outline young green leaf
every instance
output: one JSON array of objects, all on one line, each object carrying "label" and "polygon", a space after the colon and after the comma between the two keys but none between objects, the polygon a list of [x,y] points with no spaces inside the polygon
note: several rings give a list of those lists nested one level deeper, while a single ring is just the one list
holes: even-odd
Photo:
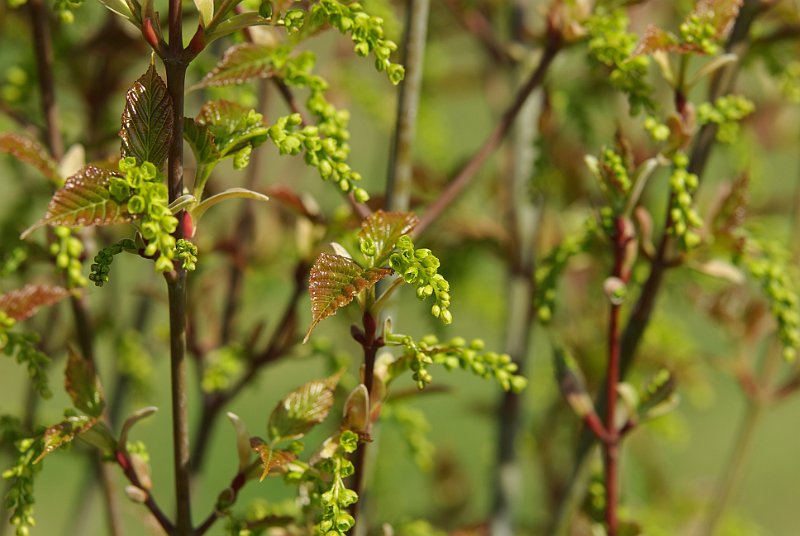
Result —
[{"label": "young green leaf", "polygon": [[159,410],[158,408],[153,406],[150,406],[143,408],[136,411],[125,420],[121,429],[118,443],[124,447],[127,443],[129,433],[131,428],[140,421],[150,416]]},{"label": "young green leaf", "polygon": [[262,17],[256,12],[246,12],[235,15],[226,20],[219,22],[221,18],[219,15],[223,10],[222,6],[218,11],[218,14],[208,28],[205,39],[206,45],[224,36],[238,31],[248,27],[259,25],[266,25],[271,23],[270,19]]},{"label": "young green leaf", "polygon": [[19,321],[24,320],[34,315],[40,307],[51,305],[56,303],[69,295],[69,291],[64,288],[55,286],[37,285],[29,284],[21,289],[11,291],[0,296],[0,310],[13,319]]},{"label": "young green leaf", "polygon": [[130,221],[131,217],[125,209],[124,205],[120,205],[111,195],[108,188],[109,180],[115,174],[111,171],[89,165],[76,174],[68,178],[62,188],[55,192],[50,201],[46,215],[38,222],[22,233],[21,238],[25,238],[33,231],[45,225],[57,225],[71,228],[90,225],[106,225]]},{"label": "young green leaf", "polygon": [[251,449],[257,453],[261,460],[263,468],[259,480],[263,481],[271,471],[276,470],[296,459],[296,455],[288,450],[276,450],[272,448],[260,438],[254,437],[250,439]]},{"label": "young green leaf", "polygon": [[197,124],[207,127],[213,136],[215,145],[222,157],[231,156],[246,145],[250,144],[255,146],[267,140],[268,136],[268,128],[263,124],[261,115],[248,108],[230,101],[222,100],[216,100],[205,103],[195,119]]},{"label": "young green leaf", "polygon": [[184,130],[183,135],[192,150],[198,164],[209,164],[215,162],[221,158],[214,139],[213,135],[207,127],[190,118],[184,118]]},{"label": "young green leaf", "polygon": [[97,422],[97,418],[83,415],[78,415],[65,418],[62,422],[47,428],[43,434],[42,439],[43,446],[42,451],[33,462],[38,463],[46,456],[60,447],[71,442],[79,435],[93,427]]},{"label": "young green leaf", "polygon": [[675,408],[679,401],[678,395],[675,391],[676,383],[673,375],[667,369],[661,369],[644,387],[642,393],[640,393],[640,399],[638,407],[638,412],[640,419],[651,419],[665,414]]},{"label": "young green leaf", "polygon": [[79,354],[74,348],[70,347],[68,360],[65,375],[65,389],[72,400],[75,407],[92,417],[100,417],[105,407],[105,402],[97,374],[93,363]]},{"label": "young green leaf", "polygon": [[213,19],[214,15],[214,0],[193,0],[200,16],[200,22],[203,28],[206,28]]},{"label": "young green leaf", "polygon": [[195,226],[207,209],[219,203],[228,199],[252,199],[262,201],[268,201],[269,197],[263,194],[244,188],[234,187],[221,192],[206,199],[191,211]]},{"label": "young green leaf", "polygon": [[4,133],[0,135],[0,152],[8,154],[20,161],[30,165],[36,168],[53,183],[59,185],[64,181],[58,171],[58,164],[51,158],[46,150],[36,141],[27,137],[12,133]]},{"label": "young green leaf", "polygon": [[329,413],[334,401],[333,390],[334,386],[329,381],[321,380],[316,380],[307,383],[291,393],[278,403],[270,416],[267,429],[269,438],[272,443],[283,440],[300,438],[312,428],[323,421]]},{"label": "young green leaf", "polygon": [[359,384],[348,396],[345,402],[343,410],[343,416],[342,429],[358,432],[366,432],[369,424],[369,394],[364,384]]},{"label": "young green leaf", "polygon": [[275,45],[270,45],[254,43],[241,43],[233,46],[226,50],[220,62],[204,78],[188,89],[192,91],[207,87],[216,87],[243,83],[251,80],[273,76],[274,72],[273,57],[272,53],[275,49]]},{"label": "young green leaf", "polygon": [[353,261],[342,256],[321,253],[311,269],[309,279],[309,288],[312,304],[312,322],[304,339],[305,344],[313,330],[320,321],[334,314],[340,308],[350,303],[358,293],[375,285],[378,281],[392,273],[392,269],[384,268],[374,268],[364,269]]},{"label": "young green leaf", "polygon": [[234,428],[236,434],[237,446],[237,450],[239,461],[238,471],[242,472],[250,465],[251,451],[251,444],[247,430],[243,422],[238,415],[231,412],[227,412],[227,416]]},{"label": "young green leaf", "polygon": [[173,130],[173,106],[165,83],[158,74],[153,63],[147,70],[133,85],[126,95],[126,104],[122,116],[122,126],[119,134],[122,140],[121,157],[134,156],[140,164],[146,161],[153,163],[160,170],[166,161]]},{"label": "young green leaf", "polygon": [[362,227],[359,233],[359,238],[363,241],[370,241],[374,246],[375,254],[369,255],[375,259],[375,265],[380,265],[393,250],[400,236],[409,234],[415,228],[419,221],[418,217],[414,214],[409,212],[386,212],[378,210],[366,218],[362,223]]}]

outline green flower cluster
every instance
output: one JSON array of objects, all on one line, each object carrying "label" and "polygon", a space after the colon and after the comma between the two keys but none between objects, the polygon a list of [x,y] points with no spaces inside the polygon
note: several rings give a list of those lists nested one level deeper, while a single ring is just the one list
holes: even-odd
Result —
[{"label": "green flower cluster", "polygon": [[610,202],[614,205],[616,209],[621,209],[624,205],[627,195],[631,188],[632,184],[628,171],[621,155],[609,148],[605,148],[601,154],[598,171],[598,177],[600,180],[600,187],[607,196]]},{"label": "green flower cluster", "polygon": [[323,180],[335,182],[343,192],[353,191],[355,198],[358,202],[366,202],[370,197],[363,188],[354,186],[354,182],[361,180],[361,175],[350,168],[346,161],[350,148],[344,143],[339,143],[335,137],[320,137],[323,127],[310,125],[299,128],[302,122],[301,116],[295,113],[289,116],[279,118],[269,130],[270,139],[275,143],[281,154],[295,155],[305,150],[305,162],[318,170],[320,176]]},{"label": "green flower cluster", "polygon": [[62,23],[67,24],[72,24],[74,21],[74,15],[73,11],[81,7],[83,3],[83,0],[55,0],[53,8],[58,15]]},{"label": "green flower cluster", "polygon": [[69,227],[58,226],[54,230],[57,240],[50,244],[50,252],[55,259],[56,266],[66,273],[69,288],[82,287],[87,284],[87,280],[82,273],[82,266],[80,258],[84,250],[84,246],[81,240],[72,236],[72,231]]},{"label": "green flower cluster", "polygon": [[688,158],[684,153],[678,151],[673,158],[673,171],[669,181],[671,193],[670,220],[669,233],[677,238],[680,246],[685,252],[701,244],[701,238],[697,231],[704,224],[693,206],[693,196],[699,185],[698,175],[687,172]]},{"label": "green flower cluster", "polygon": [[184,239],[177,239],[175,250],[176,254],[176,258],[181,261],[182,268],[188,271],[194,271],[196,268],[198,250],[197,246],[188,240]]},{"label": "green flower cluster", "polygon": [[18,453],[18,457],[14,466],[3,472],[3,479],[11,481],[6,495],[4,506],[11,512],[10,523],[16,527],[15,536],[29,536],[31,527],[35,526],[35,521],[33,517],[33,508],[35,501],[33,484],[35,476],[41,469],[42,465],[32,463],[41,451],[41,438],[29,438],[18,441],[15,445]]},{"label": "green flower cluster", "polygon": [[739,122],[754,111],[755,107],[754,103],[742,95],[728,95],[719,98],[713,103],[702,103],[698,108],[698,123],[703,124],[713,123],[719,126],[716,137],[721,143],[733,143],[739,135]]},{"label": "green flower cluster", "polygon": [[384,335],[387,344],[401,346],[405,349],[404,355],[391,366],[396,369],[407,367],[413,371],[412,377],[420,390],[431,383],[433,379],[427,368],[432,364],[442,365],[449,370],[460,368],[487,379],[494,378],[504,390],[518,393],[526,387],[528,381],[523,377],[516,374],[518,367],[511,359],[509,355],[484,350],[484,342],[478,338],[468,342],[459,336],[443,344],[433,335],[427,335],[418,342],[409,336],[389,333]]},{"label": "green flower cluster", "polygon": [[563,241],[550,252],[539,264],[534,273],[535,286],[533,303],[536,309],[537,318],[542,325],[548,325],[552,320],[556,305],[557,289],[558,282],[568,263],[571,258],[585,250],[589,241],[593,234],[593,221],[587,219],[587,223],[579,233],[565,237]]},{"label": "green flower cluster", "polygon": [[680,25],[679,29],[681,42],[686,45],[698,47],[702,52],[708,55],[714,55],[718,53],[720,49],[719,42],[719,33],[713,21],[714,14],[713,10],[707,10],[706,14],[693,13]]},{"label": "green flower cluster", "polygon": [[310,11],[312,24],[318,25],[329,24],[345,35],[349,34],[355,44],[354,49],[357,55],[365,57],[371,53],[375,55],[375,66],[378,71],[386,72],[390,81],[394,84],[398,84],[404,77],[404,66],[390,62],[389,56],[398,49],[396,43],[384,37],[383,21],[382,17],[371,16],[364,11],[362,5],[356,2],[344,4],[337,0],[320,0]]},{"label": "green flower cluster", "polygon": [[25,246],[21,245],[12,248],[5,257],[0,260],[0,277],[6,277],[18,270],[28,257],[28,252]]},{"label": "green flower cluster", "polygon": [[354,526],[355,520],[348,512],[348,508],[358,501],[358,494],[345,486],[344,479],[352,475],[354,471],[354,465],[344,456],[356,451],[358,444],[358,435],[351,431],[344,431],[339,438],[339,445],[332,457],[322,460],[319,465],[320,469],[331,475],[330,489],[320,494],[320,502],[322,509],[322,515],[320,521],[315,528],[317,534],[328,536],[343,536]]},{"label": "green flower cluster", "polygon": [[238,345],[221,347],[210,354],[203,372],[201,386],[204,393],[210,393],[224,391],[232,385],[234,379],[239,375],[243,368],[244,356],[243,348]]},{"label": "green flower cluster", "polygon": [[114,244],[104,248],[99,251],[94,258],[94,262],[90,268],[89,280],[93,282],[96,286],[101,287],[109,281],[110,267],[114,260],[114,256],[124,251],[138,251],[135,242],[131,239],[124,239]]},{"label": "green flower cluster", "polygon": [[168,208],[168,197],[166,185],[159,179],[156,167],[148,161],[138,166],[135,157],[127,157],[120,160],[119,169],[126,176],[111,178],[109,184],[109,191],[116,201],[127,204],[127,210],[131,215],[141,218],[140,232],[146,243],[143,254],[148,257],[155,257],[155,269],[159,272],[167,272],[174,269],[173,260],[175,256],[176,239],[171,234],[177,229],[178,221]]},{"label": "green flower cluster", "polygon": [[795,282],[787,269],[788,255],[780,247],[761,244],[751,238],[747,240],[747,250],[739,260],[752,279],[759,282],[763,292],[770,304],[770,310],[778,325],[778,334],[783,347],[783,354],[785,359],[790,361],[795,359],[797,354],[797,348],[800,343],[800,314],[798,310],[799,299]]},{"label": "green flower cluster", "polygon": [[15,325],[15,321],[4,312],[0,310],[0,349],[6,356],[15,358],[17,363],[26,365],[33,389],[44,398],[52,397],[47,374],[47,368],[50,362],[50,358],[36,347],[40,337],[34,333],[8,331]]},{"label": "green flower cluster", "polygon": [[664,142],[670,137],[670,129],[666,124],[662,123],[656,118],[652,116],[647,116],[644,121],[644,127],[654,142]]},{"label": "green flower cluster", "polygon": [[589,35],[588,50],[593,60],[612,69],[610,79],[612,86],[628,96],[632,115],[637,115],[642,108],[653,110],[653,104],[651,99],[652,89],[646,79],[649,65],[649,57],[644,55],[633,55],[639,39],[637,35],[626,31],[629,21],[623,9],[609,10],[601,7],[585,24]]},{"label": "green flower cluster", "polygon": [[409,236],[403,235],[398,240],[395,246],[397,251],[389,257],[389,263],[392,269],[400,275],[406,283],[415,285],[417,289],[416,294],[422,301],[433,294],[435,302],[431,309],[431,314],[446,324],[450,324],[452,320],[452,315],[449,310],[450,301],[449,284],[438,272],[440,261],[428,248],[415,249],[413,242]]}]

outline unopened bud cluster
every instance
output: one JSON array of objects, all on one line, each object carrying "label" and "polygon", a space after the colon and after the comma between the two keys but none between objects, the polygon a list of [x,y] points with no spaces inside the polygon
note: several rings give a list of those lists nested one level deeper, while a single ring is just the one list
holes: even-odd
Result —
[{"label": "unopened bud cluster", "polygon": [[719,127],[715,138],[722,143],[733,143],[739,135],[739,122],[754,111],[755,107],[752,101],[741,95],[728,95],[719,98],[713,103],[702,103],[698,108],[698,123],[703,124],[713,123]]},{"label": "unopened bud cluster", "polygon": [[544,325],[549,324],[552,320],[556,304],[558,282],[568,263],[571,258],[584,250],[592,234],[587,226],[578,233],[568,236],[541,261],[534,274],[535,283],[534,298],[534,304],[539,322]]},{"label": "unopened bud cluster", "polygon": [[94,258],[94,262],[90,268],[89,280],[93,282],[96,286],[100,287],[109,281],[110,268],[115,256],[123,251],[127,250],[131,251],[136,249],[135,242],[131,239],[124,239],[119,242],[104,248],[99,251]]},{"label": "unopened bud cluster", "polygon": [[712,10],[708,10],[705,14],[695,13],[689,15],[679,28],[681,42],[686,45],[690,45],[699,48],[704,54],[713,55],[719,53],[719,33],[713,21],[714,14]]},{"label": "unopened bud cluster", "polygon": [[50,253],[55,259],[56,266],[67,274],[68,286],[73,287],[84,287],[88,282],[82,273],[82,266],[80,258],[84,250],[84,246],[81,240],[71,235],[72,231],[69,227],[58,226],[54,230],[57,240],[50,244]]},{"label": "unopened bud cluster", "polygon": [[397,240],[396,247],[397,251],[390,256],[389,261],[391,267],[406,283],[415,285],[417,297],[422,300],[434,295],[435,303],[431,308],[431,314],[446,324],[450,324],[453,316],[449,310],[450,301],[449,284],[438,272],[440,261],[428,248],[415,249],[411,238],[405,234]]},{"label": "unopened bud cluster", "polygon": [[669,233],[677,238],[679,244],[684,251],[689,251],[701,243],[701,237],[697,231],[704,224],[695,209],[693,196],[699,184],[698,176],[687,171],[688,159],[684,153],[676,153],[673,159],[673,172],[669,179],[671,194],[670,221]]},{"label": "unopened bud cluster", "polygon": [[355,525],[355,520],[348,512],[349,507],[358,501],[358,496],[355,491],[348,489],[343,480],[354,473],[354,466],[345,456],[356,451],[358,443],[358,435],[351,431],[344,431],[339,438],[339,447],[331,458],[322,461],[320,465],[323,470],[331,475],[331,483],[330,488],[320,494],[320,502],[322,510],[322,515],[319,523],[315,528],[317,534],[327,536],[343,536]]}]

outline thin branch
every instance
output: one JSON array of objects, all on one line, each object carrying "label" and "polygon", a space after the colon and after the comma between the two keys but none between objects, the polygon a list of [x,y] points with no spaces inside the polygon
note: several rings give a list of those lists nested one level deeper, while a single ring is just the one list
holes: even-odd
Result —
[{"label": "thin branch", "polygon": [[413,172],[413,151],[416,134],[416,126],[421,92],[430,0],[408,0],[406,8],[406,27],[404,35],[404,57],[402,62],[405,67],[405,76],[399,88],[394,138],[390,154],[390,162],[386,188],[386,209],[391,210],[408,211]]},{"label": "thin branch", "polygon": [[142,491],[146,497],[143,503],[162,527],[166,534],[173,534],[174,528],[173,524],[160,508],[147,488],[141,482],[135,471],[131,460],[127,453],[121,451],[117,451],[115,457],[117,462],[132,485]]},{"label": "thin branch", "polygon": [[60,132],[57,105],[55,99],[55,85],[53,75],[53,50],[47,9],[43,0],[29,0],[28,4],[34,35],[34,49],[36,57],[40,95],[41,107],[44,118],[46,142],[51,154],[56,160],[60,160],[64,153],[63,142]]},{"label": "thin branch", "polygon": [[469,9],[464,7],[456,0],[445,0],[443,2],[462,26],[468,31],[474,35],[481,44],[492,59],[501,64],[512,64],[517,61],[502,44],[497,39],[491,24],[477,9]]},{"label": "thin branch", "polygon": [[541,85],[549,67],[562,45],[561,36],[552,29],[548,34],[548,38],[539,63],[529,79],[517,93],[512,103],[503,115],[499,123],[480,147],[449,183],[439,197],[432,203],[421,217],[418,225],[413,232],[416,236],[420,235],[434,222],[439,218],[469,184],[474,177],[509,132],[516,118],[532,91]]}]

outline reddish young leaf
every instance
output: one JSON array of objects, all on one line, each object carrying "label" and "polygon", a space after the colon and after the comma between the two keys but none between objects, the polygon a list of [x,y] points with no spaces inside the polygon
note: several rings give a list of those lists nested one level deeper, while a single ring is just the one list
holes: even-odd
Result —
[{"label": "reddish young leaf", "polygon": [[96,418],[80,415],[65,418],[62,422],[47,428],[43,434],[42,439],[42,451],[36,458],[33,463],[38,463],[46,456],[60,447],[73,441],[79,435],[92,428],[97,422]]},{"label": "reddish young leaf", "polygon": [[130,221],[131,217],[127,212],[124,205],[120,205],[112,198],[108,188],[109,180],[115,173],[89,164],[76,174],[68,178],[63,187],[54,193],[50,201],[45,217],[22,233],[22,238],[26,237],[33,231],[45,225],[57,225],[71,227],[76,227],[92,225],[106,225]]},{"label": "reddish young leaf", "polygon": [[20,289],[9,292],[0,296],[0,309],[10,317],[18,321],[24,320],[34,315],[40,307],[54,304],[69,295],[69,291],[64,288],[55,286],[35,285],[30,284]]},{"label": "reddish young leaf", "polygon": [[72,400],[75,407],[93,417],[100,417],[105,407],[105,402],[95,368],[91,361],[83,357],[70,347],[65,376],[65,389]]},{"label": "reddish young leaf", "polygon": [[378,210],[367,217],[362,223],[362,227],[358,236],[363,239],[371,239],[374,243],[377,251],[375,257],[377,265],[390,254],[400,236],[410,233],[420,221],[414,213],[406,212],[386,212]]},{"label": "reddish young leaf", "polygon": [[201,80],[188,90],[192,91],[206,87],[216,87],[237,84],[260,78],[268,78],[274,74],[272,55],[275,46],[253,43],[243,43],[228,48],[220,62]]},{"label": "reddish young leaf", "polygon": [[267,477],[270,472],[278,470],[282,467],[296,459],[296,455],[290,451],[284,450],[275,450],[270,448],[270,446],[261,439],[257,437],[250,438],[251,449],[257,453],[262,461],[263,470],[258,480],[262,481]]},{"label": "reddish young leaf", "polygon": [[139,162],[150,161],[160,170],[166,160],[173,132],[173,105],[165,84],[156,71],[154,64],[151,64],[146,73],[136,81],[126,95],[126,103],[121,120],[122,126],[119,134],[122,140],[121,153],[123,157],[134,156]]},{"label": "reddish young leaf", "polygon": [[27,137],[11,133],[4,133],[0,135],[0,152],[8,154],[20,161],[33,166],[39,170],[46,177],[55,184],[60,184],[63,180],[58,171],[58,165],[50,156],[45,148],[36,141]]},{"label": "reddish young leaf", "polygon": [[699,50],[698,46],[689,47],[680,45],[676,36],[669,32],[650,23],[646,29],[633,54],[650,54],[657,51],[674,52],[684,53],[693,50]]},{"label": "reddish young leaf", "polygon": [[311,269],[309,279],[309,288],[312,304],[312,323],[303,341],[307,341],[312,331],[320,321],[334,314],[340,308],[350,303],[358,293],[373,286],[381,279],[391,274],[393,270],[386,268],[376,268],[364,269],[353,261],[342,256],[321,253]]},{"label": "reddish young leaf", "polygon": [[270,416],[267,428],[269,437],[272,442],[289,439],[296,439],[302,436],[326,418],[334,402],[333,391],[336,385],[326,380],[316,380],[307,383],[291,393],[278,403]]},{"label": "reddish young leaf", "polygon": [[743,2],[742,0],[698,0],[694,12],[697,15],[702,19],[710,21],[717,32],[717,37],[721,38],[731,29]]}]

